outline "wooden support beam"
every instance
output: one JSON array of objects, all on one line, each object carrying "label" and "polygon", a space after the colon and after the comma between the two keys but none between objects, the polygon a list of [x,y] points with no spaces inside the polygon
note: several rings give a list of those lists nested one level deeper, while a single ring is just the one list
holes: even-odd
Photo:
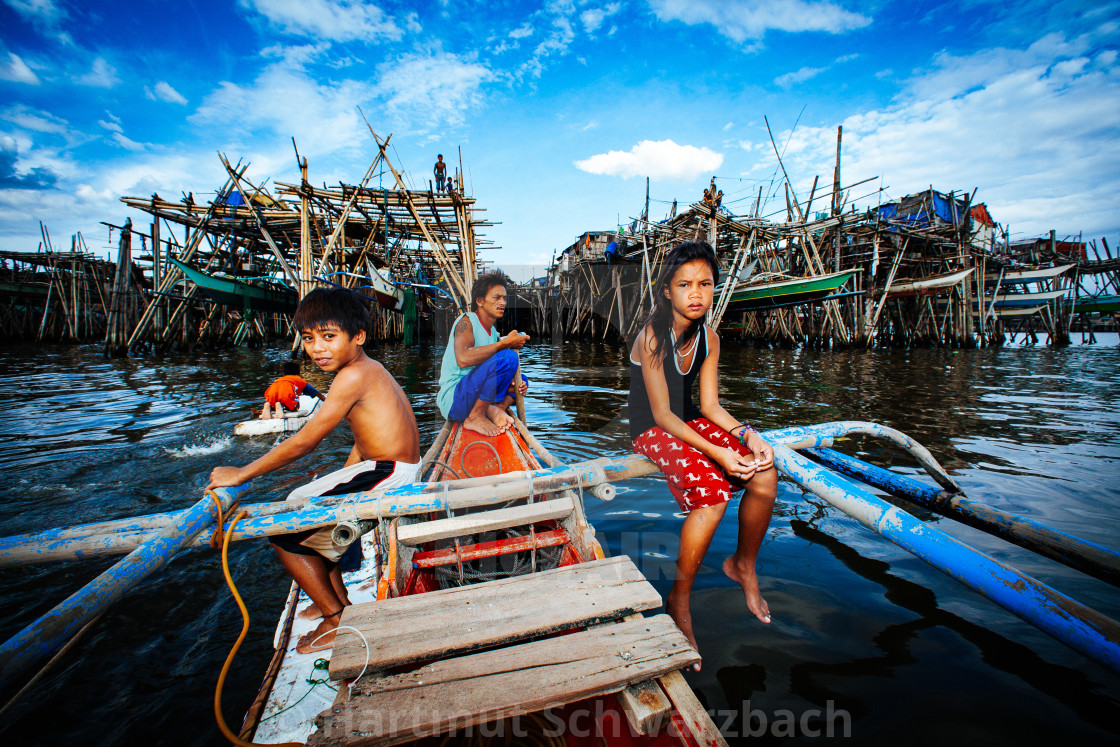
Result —
[{"label": "wooden support beam", "polygon": [[399,541],[405,544],[416,546],[426,542],[466,535],[563,518],[572,512],[572,501],[568,498],[559,498],[524,505],[402,526],[398,530]]}]

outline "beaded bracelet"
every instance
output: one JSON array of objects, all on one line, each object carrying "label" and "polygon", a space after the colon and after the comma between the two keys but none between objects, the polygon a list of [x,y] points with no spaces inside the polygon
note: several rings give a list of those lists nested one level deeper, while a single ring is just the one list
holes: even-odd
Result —
[{"label": "beaded bracelet", "polygon": [[740,444],[745,446],[744,434],[749,431],[753,430],[749,424],[744,423],[740,428],[739,432],[738,437]]}]

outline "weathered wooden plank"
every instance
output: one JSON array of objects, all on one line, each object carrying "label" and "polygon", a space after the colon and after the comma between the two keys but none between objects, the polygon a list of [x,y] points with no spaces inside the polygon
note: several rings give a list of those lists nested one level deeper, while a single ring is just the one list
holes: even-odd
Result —
[{"label": "weathered wooden plank", "polygon": [[347,701],[340,698],[316,719],[316,728],[307,745],[389,745],[550,708],[617,691],[631,684],[674,671],[700,660],[668,615],[606,626],[458,658],[439,660],[413,671],[372,680],[358,680]]},{"label": "weathered wooden plank", "polygon": [[[370,645],[368,669],[375,670],[474,651],[486,647],[611,620],[641,611],[661,607],[661,598],[628,557],[620,556],[486,583],[348,606],[339,624],[360,630]],[[336,639],[331,658],[330,673],[333,679],[355,677],[366,664],[366,648],[361,638],[344,628]]]},{"label": "weathered wooden plank", "polygon": [[426,542],[505,528],[565,517],[573,510],[571,498],[564,497],[536,503],[426,522],[401,526],[398,530],[398,541],[415,546]]},{"label": "weathered wooden plank", "polygon": [[685,726],[691,733],[696,743],[708,747],[727,747],[727,742],[695,695],[682,674],[678,671],[673,671],[659,678],[659,682],[669,698]]},{"label": "weathered wooden plank", "polygon": [[655,681],[651,680],[629,686],[620,692],[617,697],[631,727],[638,734],[646,735],[657,734],[672,708],[672,704]]}]

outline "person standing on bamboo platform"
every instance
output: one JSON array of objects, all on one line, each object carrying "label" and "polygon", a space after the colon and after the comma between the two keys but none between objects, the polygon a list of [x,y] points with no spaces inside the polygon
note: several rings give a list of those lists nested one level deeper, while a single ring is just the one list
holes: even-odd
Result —
[{"label": "person standing on bamboo platform", "polygon": [[[212,471],[207,489],[237,486],[274,471],[310,453],[344,418],[350,426],[355,443],[343,468],[292,491],[287,500],[361,492],[376,488],[392,488],[414,482],[420,465],[419,435],[413,411],[403,390],[381,364],[368,357],[363,349],[369,313],[359,296],[345,288],[318,288],[305,295],[291,320],[300,333],[305,353],[325,372],[336,374],[323,402],[302,429],[245,467],[219,466]],[[297,641],[296,652],[305,654],[332,647],[341,614],[350,601],[341,575],[350,558],[361,563],[360,541],[342,547],[332,542],[332,526],[269,538],[283,566],[313,603],[298,614],[305,619],[323,618],[317,627]]]},{"label": "person standing on bamboo platform", "polygon": [[514,422],[509,410],[518,391],[523,395],[528,389],[528,379],[523,376],[515,385],[514,378],[519,366],[518,350],[531,338],[514,330],[501,338],[493,325],[504,315],[508,299],[507,278],[497,271],[481,275],[472,286],[472,311],[463,314],[456,320],[443,357],[437,404],[445,419],[463,422],[463,428],[489,436],[497,435],[512,426]]},{"label": "person standing on bamboo platform", "polygon": [[[656,287],[654,309],[636,338],[630,352],[630,387],[628,406],[633,450],[650,458],[665,475],[671,493],[687,515],[682,526],[674,583],[668,598],[667,611],[695,648],[696,644],[691,620],[690,597],[693,582],[734,491],[744,490],[738,510],[738,540],[735,552],[723,562],[723,573],[742,587],[749,610],[765,624],[771,621],[768,605],[761,595],[754,565],[770,520],[778,486],[772,448],[754,430],[728,413],[719,402],[718,362],[720,349],[719,336],[702,322],[712,303],[719,270],[712,246],[702,241],[679,245],[667,254]],[[699,378],[700,408],[692,402],[692,387]]]},{"label": "person standing on bamboo platform", "polygon": [[443,193],[445,188],[446,170],[446,164],[444,163],[442,154],[437,155],[437,161],[434,165],[433,171],[436,181],[436,190],[437,194]]}]

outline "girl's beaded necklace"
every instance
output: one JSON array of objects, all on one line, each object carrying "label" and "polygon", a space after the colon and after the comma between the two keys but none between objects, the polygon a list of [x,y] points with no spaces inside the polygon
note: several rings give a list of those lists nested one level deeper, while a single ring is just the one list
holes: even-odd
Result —
[{"label": "girl's beaded necklace", "polygon": [[675,347],[677,340],[674,330],[671,329],[671,340],[674,347],[674,352],[679,357],[681,364],[685,361],[695,348],[699,337],[699,333],[693,337],[692,344],[684,351],[678,351]]}]

